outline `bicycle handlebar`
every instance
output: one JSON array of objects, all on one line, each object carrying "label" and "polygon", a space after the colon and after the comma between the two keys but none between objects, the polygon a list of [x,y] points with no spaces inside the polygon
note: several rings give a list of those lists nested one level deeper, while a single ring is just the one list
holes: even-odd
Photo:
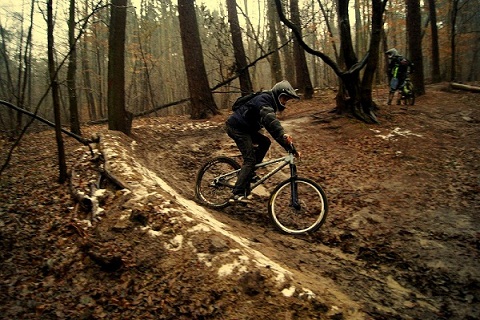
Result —
[{"label": "bicycle handlebar", "polygon": [[284,148],[286,149],[288,153],[292,154],[296,157],[299,157],[299,154],[296,149],[293,143],[293,139],[290,135],[286,134],[284,134],[283,137],[285,144],[281,144],[288,147]]},{"label": "bicycle handlebar", "polygon": [[296,149],[293,143],[292,143],[288,146],[290,146],[290,150],[288,150],[288,153],[290,153],[296,156],[299,154]]}]

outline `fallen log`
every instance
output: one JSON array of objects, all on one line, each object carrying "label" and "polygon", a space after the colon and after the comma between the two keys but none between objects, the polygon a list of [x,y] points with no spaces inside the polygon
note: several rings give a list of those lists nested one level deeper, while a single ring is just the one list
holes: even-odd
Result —
[{"label": "fallen log", "polygon": [[457,83],[453,82],[449,85],[451,85],[451,88],[455,89],[471,91],[472,92],[480,92],[480,86],[464,85],[466,84]]}]

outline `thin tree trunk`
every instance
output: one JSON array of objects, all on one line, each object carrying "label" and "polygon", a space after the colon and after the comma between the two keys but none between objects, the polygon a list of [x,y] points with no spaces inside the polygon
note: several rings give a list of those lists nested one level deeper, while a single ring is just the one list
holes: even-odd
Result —
[{"label": "thin tree trunk", "polygon": [[[292,47],[290,44],[287,44],[283,50],[283,54],[284,58],[283,60],[284,66],[283,71],[285,79],[289,79],[293,82],[295,78],[295,65],[293,56]],[[278,35],[281,43],[288,43],[290,40],[285,29],[282,26],[279,19],[275,19],[276,23],[276,30],[278,31]],[[275,51],[275,48],[270,49]]]},{"label": "thin tree trunk", "polygon": [[31,76],[30,73],[31,69],[32,49],[32,34],[34,14],[35,0],[32,0],[30,8],[30,24],[28,32],[25,46],[25,50],[23,58],[25,69],[23,73],[22,88],[21,86],[19,97],[20,95],[20,100],[23,108],[30,109],[26,102],[26,97]]},{"label": "thin tree trunk", "polygon": [[70,52],[68,65],[67,76],[67,82],[69,101],[70,123],[70,128],[72,132],[81,136],[80,125],[78,107],[77,95],[76,90],[76,81],[77,59],[75,35],[75,0],[70,0],[69,17],[68,26],[69,30],[68,31]]},{"label": "thin tree trunk", "polygon": [[[100,118],[105,118],[105,85],[104,87],[105,79],[105,75],[104,68],[103,64],[105,60],[104,49],[101,45],[101,40],[102,34],[100,33],[96,24],[100,24],[102,20],[108,18],[105,16],[101,16],[98,20],[94,21],[93,26],[93,35],[92,37],[95,48],[95,53],[91,59],[95,61],[96,67],[96,74],[94,78],[96,83],[94,84],[98,93],[97,94],[97,100],[98,102],[97,107],[98,113]],[[103,15],[103,12],[99,13]]]},{"label": "thin tree trunk", "polygon": [[[295,36],[293,46],[294,50],[295,72],[295,81],[296,85],[300,92],[303,92],[305,99],[311,99],[313,95],[313,88],[307,64],[304,50],[299,43],[298,39]],[[292,21],[295,25],[300,26],[300,16],[298,4],[298,0],[290,0],[291,16]],[[300,37],[301,35],[301,30],[299,27]]]},{"label": "thin tree trunk", "polygon": [[[0,83],[2,87],[2,94],[8,101],[13,102],[14,92],[14,88],[12,76],[10,68],[10,61],[9,56],[7,51],[5,31],[3,27],[0,22],[1,49],[0,50],[5,67],[6,79]],[[15,115],[13,110],[9,108],[8,110],[9,122],[8,124],[12,132],[15,128]]]},{"label": "thin tree trunk", "polygon": [[[140,35],[138,35],[138,43],[141,56],[141,60],[143,65],[144,79],[145,84],[144,86],[146,102],[148,108],[153,107],[155,104],[155,91],[153,87],[147,59]],[[145,107],[145,105],[142,106]]]},{"label": "thin tree trunk", "polygon": [[97,120],[98,118],[97,114],[95,98],[94,99],[91,77],[91,72],[92,72],[89,61],[89,56],[88,58],[89,53],[88,44],[85,38],[83,42],[82,65],[83,81],[86,98],[89,112],[90,120]]},{"label": "thin tree trunk", "polygon": [[[275,8],[275,3],[271,0],[267,0],[268,33],[268,50],[270,51],[274,50],[278,47],[277,34],[277,30],[276,26],[278,18]],[[282,73],[280,55],[278,51],[275,51],[270,57],[270,67],[271,73],[275,84],[283,80]]]},{"label": "thin tree trunk", "polygon": [[246,68],[247,64],[247,61],[243,44],[243,40],[241,30],[238,19],[238,15],[236,7],[236,0],[227,0],[228,19],[230,26],[230,30],[232,38],[234,53],[236,64],[236,72],[239,73],[240,88],[243,96],[253,92],[253,88],[248,69]]},{"label": "thin tree trunk", "polygon": [[65,155],[64,146],[61,128],[60,100],[59,97],[59,88],[57,80],[57,76],[54,57],[54,38],[53,34],[54,30],[52,0],[47,0],[47,21],[48,29],[47,33],[48,41],[48,65],[51,84],[53,104],[55,124],[55,131],[58,151],[59,171],[59,183],[64,183],[67,178],[67,171]]},{"label": "thin tree trunk", "polygon": [[433,83],[437,83],[441,81],[440,65],[439,46],[438,32],[437,21],[436,11],[435,0],[428,0],[429,6],[429,11],[431,28],[432,52],[432,75],[431,73]]},{"label": "thin tree trunk", "polygon": [[[24,31],[23,18],[20,23],[20,31],[19,42],[18,49],[19,47],[18,58],[17,78],[16,81],[17,83],[14,89],[14,95],[16,98],[16,105],[22,107],[20,108],[25,108],[23,99],[21,95],[21,83],[23,78],[22,75],[22,71],[24,70],[22,57],[23,55],[23,47],[22,47],[24,39]],[[15,130],[17,134],[21,132],[23,121],[23,117],[22,113],[17,113],[16,126]]]},{"label": "thin tree trunk", "polygon": [[338,64],[339,62],[339,55],[335,42],[333,38],[333,30],[331,26],[330,20],[330,16],[327,13],[321,1],[322,0],[318,0],[318,4],[319,4],[321,10],[324,17],[328,32],[328,37],[334,51],[335,60]]},{"label": "thin tree trunk", "polygon": [[361,51],[362,35],[362,23],[360,5],[359,0],[355,0],[354,2],[355,22],[355,49],[356,53]]},{"label": "thin tree trunk", "polygon": [[451,60],[451,75],[450,79],[452,82],[457,80],[456,79],[456,64],[455,66],[456,60],[456,23],[458,11],[458,6],[459,0],[453,0],[452,2],[451,15],[450,38]]}]

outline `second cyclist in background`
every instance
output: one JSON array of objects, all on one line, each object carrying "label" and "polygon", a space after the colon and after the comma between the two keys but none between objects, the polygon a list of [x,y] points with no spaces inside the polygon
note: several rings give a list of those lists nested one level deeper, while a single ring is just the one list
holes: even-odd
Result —
[{"label": "second cyclist in background", "polygon": [[399,91],[397,99],[397,105],[401,105],[401,91],[403,88],[408,72],[413,72],[413,64],[407,59],[398,53],[398,52],[394,47],[385,52],[389,60],[388,69],[387,71],[388,75],[390,89],[387,104],[391,105],[393,99],[396,91]]}]

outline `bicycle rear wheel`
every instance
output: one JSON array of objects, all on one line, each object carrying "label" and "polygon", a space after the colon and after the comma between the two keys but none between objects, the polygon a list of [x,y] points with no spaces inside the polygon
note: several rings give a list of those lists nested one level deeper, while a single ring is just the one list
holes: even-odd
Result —
[{"label": "bicycle rear wheel", "polygon": [[232,172],[240,168],[240,166],[234,159],[227,157],[218,157],[209,161],[201,167],[197,174],[195,188],[195,195],[197,200],[203,204],[215,208],[223,208],[229,206],[229,200],[232,195],[232,190],[235,184],[237,178],[237,174]]},{"label": "bicycle rear wheel", "polygon": [[[291,234],[301,234],[314,232],[320,228],[325,221],[328,211],[328,204],[326,195],[322,188],[312,180],[298,177],[281,182],[274,190],[271,195],[268,206],[269,215],[273,223],[278,230],[284,233]],[[296,203],[293,203],[292,189],[296,189]]]}]

